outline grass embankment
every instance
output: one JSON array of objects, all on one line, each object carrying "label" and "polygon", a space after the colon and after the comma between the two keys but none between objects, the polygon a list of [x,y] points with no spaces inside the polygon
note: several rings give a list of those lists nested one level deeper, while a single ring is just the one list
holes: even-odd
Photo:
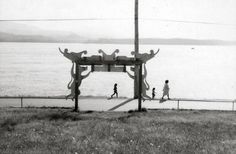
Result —
[{"label": "grass embankment", "polygon": [[138,113],[107,112],[77,113],[72,112],[68,109],[55,109],[25,108],[21,109],[13,108],[0,108],[0,153],[25,153],[81,153],[225,153],[236,153],[236,113],[232,112],[208,111],[189,111],[161,110]]}]

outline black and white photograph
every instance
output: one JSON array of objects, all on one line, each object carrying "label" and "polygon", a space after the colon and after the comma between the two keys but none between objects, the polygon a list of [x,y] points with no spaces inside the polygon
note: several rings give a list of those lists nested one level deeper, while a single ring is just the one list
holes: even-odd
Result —
[{"label": "black and white photograph", "polygon": [[236,0],[230,0],[0,0],[0,154],[7,154],[174,154],[236,154]]}]

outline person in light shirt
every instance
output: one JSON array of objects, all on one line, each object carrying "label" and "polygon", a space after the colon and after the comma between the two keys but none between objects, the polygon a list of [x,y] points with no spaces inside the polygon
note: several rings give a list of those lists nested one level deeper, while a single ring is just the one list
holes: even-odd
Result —
[{"label": "person in light shirt", "polygon": [[165,96],[169,97],[167,98],[170,99],[169,96],[169,89],[170,89],[168,84],[169,82],[170,81],[166,80],[163,88],[163,93],[162,100],[164,97]]}]

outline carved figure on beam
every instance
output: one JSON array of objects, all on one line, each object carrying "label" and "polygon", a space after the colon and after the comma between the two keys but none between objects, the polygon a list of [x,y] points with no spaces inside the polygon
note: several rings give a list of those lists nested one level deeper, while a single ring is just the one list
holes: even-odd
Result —
[{"label": "carved figure on beam", "polygon": [[[72,97],[72,101],[75,97],[75,78],[76,74],[74,72],[74,67],[75,63],[72,63],[71,74],[71,81],[68,83],[67,88],[71,90],[71,93],[70,94],[66,96],[66,100],[68,97]],[[87,78],[91,72],[90,70],[86,75],[83,75],[81,74],[89,68],[85,67],[79,66],[79,72],[78,83],[78,87],[81,85],[83,79]],[[78,92],[80,96],[80,91],[78,88],[78,91]]]},{"label": "carved figure on beam", "polygon": [[68,49],[66,48],[64,49],[64,53],[59,47],[59,50],[65,57],[73,62],[74,62],[81,59],[82,58],[82,54],[87,54],[87,51],[85,50],[77,53],[75,52],[68,52]]},{"label": "carved figure on beam", "polygon": [[145,63],[152,58],[158,53],[160,49],[157,49],[159,50],[155,53],[154,54],[154,50],[150,50],[150,54],[146,53],[137,53],[133,51],[132,50],[131,55],[134,55],[136,59],[138,59],[142,61],[144,63]]},{"label": "carved figure on beam", "polygon": [[[151,97],[147,95],[146,91],[150,89],[150,87],[146,80],[147,74],[147,70],[145,64],[144,67],[144,74],[142,74],[142,97],[144,102],[146,98],[147,99],[151,100]],[[133,79],[135,78],[134,75],[132,75],[127,71],[128,76]],[[132,67],[129,69],[134,72],[136,70],[134,69],[136,68]],[[139,87],[138,85],[137,87]]]},{"label": "carved figure on beam", "polygon": [[[134,59],[136,59],[140,60],[144,63],[144,67],[147,67],[145,66],[147,61],[154,57],[159,51],[161,49],[157,49],[159,50],[155,53],[154,54],[154,50],[150,50],[150,54],[148,53],[138,53],[133,51],[133,52],[130,53],[133,55],[134,55]],[[134,85],[139,85],[138,84],[139,78],[138,76],[134,76],[135,80],[134,78]],[[138,95],[138,90],[136,89],[139,89],[135,86],[134,87],[134,97],[137,97]],[[138,74],[139,69],[137,68],[139,67],[135,67],[134,71],[136,75],[137,74]]]},{"label": "carved figure on beam", "polygon": [[103,60],[106,61],[112,61],[116,60],[116,53],[119,53],[119,49],[116,49],[111,55],[107,55],[103,50],[99,49],[98,52],[98,53],[102,53]]}]

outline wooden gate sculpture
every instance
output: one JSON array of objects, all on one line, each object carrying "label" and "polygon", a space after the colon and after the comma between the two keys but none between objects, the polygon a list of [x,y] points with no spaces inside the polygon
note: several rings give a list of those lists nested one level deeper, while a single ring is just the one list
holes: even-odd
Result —
[{"label": "wooden gate sculpture", "polygon": [[[89,57],[84,56],[88,52],[85,50],[77,53],[75,52],[68,52],[68,48],[63,51],[59,47],[59,51],[68,59],[72,62],[71,75],[71,80],[66,87],[72,92],[65,97],[75,99],[75,107],[74,111],[78,111],[78,97],[80,94],[79,86],[81,85],[83,79],[89,76],[90,72],[126,72],[130,78],[134,79],[136,75],[132,75],[133,73],[139,75],[135,78],[139,79],[136,87],[138,88],[138,110],[141,111],[141,99],[151,99],[151,97],[146,94],[146,91],[149,90],[149,85],[146,80],[147,75],[146,62],[154,57],[159,51],[159,49],[155,54],[153,50],[150,50],[150,53],[142,53],[130,52],[135,57],[120,56],[116,56],[119,52],[118,48],[110,55],[106,54],[102,49],[98,50],[99,55],[93,55]],[[81,74],[88,69],[87,65],[91,67],[90,71],[85,75]],[[131,73],[125,68],[129,65]],[[142,72],[144,66],[144,74]],[[136,95],[133,99],[137,99]],[[75,66],[75,72],[73,71]]]}]

